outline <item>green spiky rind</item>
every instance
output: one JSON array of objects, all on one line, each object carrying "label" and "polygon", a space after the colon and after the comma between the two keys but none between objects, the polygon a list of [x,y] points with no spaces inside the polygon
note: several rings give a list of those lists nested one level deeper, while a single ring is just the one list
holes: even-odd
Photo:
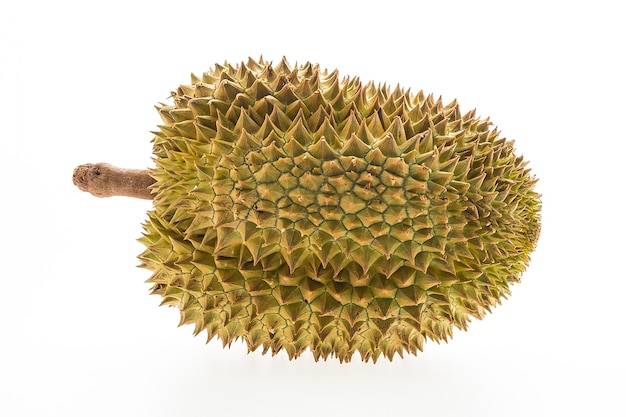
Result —
[{"label": "green spiky rind", "polygon": [[226,345],[242,337],[251,352],[259,347],[274,354],[284,349],[292,359],[309,349],[316,359],[332,356],[347,362],[358,351],[363,361],[421,351],[425,340],[448,340],[454,327],[465,329],[471,317],[480,318],[508,294],[510,285],[518,281],[536,244],[540,226],[540,200],[525,161],[514,154],[513,143],[500,137],[489,121],[477,118],[474,111],[462,115],[455,101],[447,105],[424,94],[361,83],[358,78],[343,78],[309,63],[292,68],[284,59],[277,65],[251,59],[236,66],[220,65],[172,93],[174,104],[157,107],[164,122],[154,139],[156,194],[142,240],[147,248],[140,257],[144,266],[152,271],[152,292],[163,297],[163,303],[181,308],[181,322],[194,324],[196,334],[206,329],[209,340],[216,336]]}]

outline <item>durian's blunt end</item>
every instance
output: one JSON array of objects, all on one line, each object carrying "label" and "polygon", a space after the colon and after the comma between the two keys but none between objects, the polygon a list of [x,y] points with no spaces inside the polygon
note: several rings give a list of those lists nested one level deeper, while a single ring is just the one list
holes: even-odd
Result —
[{"label": "durian's blunt end", "polygon": [[124,196],[143,199],[152,200],[154,196],[150,190],[155,181],[150,175],[149,170],[126,169],[116,167],[106,163],[97,163],[95,164],[84,164],[75,168],[73,172],[73,183],[82,191],[88,192],[97,197]]}]

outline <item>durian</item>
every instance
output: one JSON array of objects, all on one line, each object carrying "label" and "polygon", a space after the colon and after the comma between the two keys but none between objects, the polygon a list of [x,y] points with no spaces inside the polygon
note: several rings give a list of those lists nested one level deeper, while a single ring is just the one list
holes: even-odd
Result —
[{"label": "durian", "polygon": [[[466,329],[471,318],[481,318],[505,297],[527,266],[539,236],[541,201],[526,161],[514,153],[513,142],[503,139],[488,119],[481,119],[472,111],[462,114],[456,100],[446,105],[431,95],[341,76],[311,63],[292,66],[284,59],[275,65],[262,60],[220,65],[172,91],[173,104],[160,104],[157,108],[163,121],[153,139],[154,166],[138,181],[154,202],[140,240],[147,248],[139,257],[143,266],[151,271],[152,293],[160,295],[164,304],[180,308],[180,324],[194,324],[196,334],[206,330],[209,340],[218,337],[226,346],[241,338],[251,352],[260,347],[264,353],[284,350],[291,359],[309,349],[315,360],[333,357],[347,363],[356,351],[364,361],[418,353],[428,339],[438,342],[450,338],[454,328]],[[86,188],[88,166],[76,168],[74,182]]]}]

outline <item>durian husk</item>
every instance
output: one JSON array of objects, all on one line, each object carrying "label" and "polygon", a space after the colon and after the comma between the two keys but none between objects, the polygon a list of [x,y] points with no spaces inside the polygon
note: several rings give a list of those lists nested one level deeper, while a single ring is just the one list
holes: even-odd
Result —
[{"label": "durian husk", "polygon": [[157,106],[163,122],[154,136],[154,206],[144,226],[142,266],[151,270],[152,293],[160,295],[164,304],[180,308],[181,324],[194,324],[196,334],[204,331],[228,345],[241,338],[250,351],[285,352],[294,359],[308,349],[316,360],[331,357],[348,362],[356,351],[364,361],[421,351],[426,340],[447,341],[455,328],[466,329],[471,317],[480,319],[506,296],[527,266],[540,231],[540,197],[534,190],[535,180],[522,157],[514,155],[513,143],[501,137],[488,119],[479,119],[473,111],[463,114],[455,101],[446,105],[431,96],[342,76],[310,63],[292,66],[284,59],[275,65],[262,60],[219,65],[172,92],[173,103]]}]

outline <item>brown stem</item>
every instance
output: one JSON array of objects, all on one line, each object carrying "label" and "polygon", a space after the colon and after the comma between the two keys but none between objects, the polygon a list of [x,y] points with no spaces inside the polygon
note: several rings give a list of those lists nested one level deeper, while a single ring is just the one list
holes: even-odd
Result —
[{"label": "brown stem", "polygon": [[152,200],[153,196],[150,191],[150,187],[155,181],[150,175],[148,170],[126,169],[120,168],[104,163],[98,163],[94,164],[87,164],[81,165],[75,168],[73,174],[73,182],[80,190],[88,192],[97,197],[124,196]]}]

